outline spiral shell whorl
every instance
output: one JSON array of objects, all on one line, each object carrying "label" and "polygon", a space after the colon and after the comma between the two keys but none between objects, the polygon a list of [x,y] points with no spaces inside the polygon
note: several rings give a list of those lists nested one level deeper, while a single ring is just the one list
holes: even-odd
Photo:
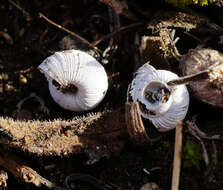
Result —
[{"label": "spiral shell whorl", "polygon": [[[58,52],[52,55],[45,59],[39,67],[40,71],[43,72],[48,80],[50,93],[54,100],[62,107],[69,110],[74,111],[83,111],[92,109],[98,105],[101,102],[105,95],[108,87],[108,82],[107,75],[102,65],[95,60],[92,56],[88,55],[88,54],[78,50],[68,50],[66,51]],[[70,89],[67,87],[74,88],[73,92],[69,92]],[[68,91],[62,89],[68,88]],[[74,91],[76,87],[76,92]]]},{"label": "spiral shell whorl", "polygon": [[[149,64],[145,64],[139,68],[134,79],[133,80],[131,85],[130,94],[134,102],[138,101],[141,109],[141,113],[144,118],[150,119],[156,128],[160,131],[166,131],[176,127],[178,121],[180,121],[184,119],[186,115],[188,109],[189,101],[189,95],[185,85],[182,85],[171,87],[167,85],[168,81],[178,78],[178,76],[170,71],[162,70],[157,70]],[[145,95],[145,90],[149,86],[151,92],[151,96],[148,100]]]}]

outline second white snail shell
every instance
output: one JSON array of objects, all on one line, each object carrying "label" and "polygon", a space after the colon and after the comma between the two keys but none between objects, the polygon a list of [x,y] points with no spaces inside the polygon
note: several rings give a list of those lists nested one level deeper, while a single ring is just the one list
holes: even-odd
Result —
[{"label": "second white snail shell", "polygon": [[98,105],[101,102],[105,95],[108,87],[108,80],[107,75],[103,66],[95,59],[91,56],[84,52],[77,50],[68,50],[66,51],[57,52],[44,60],[39,66],[40,71],[45,75],[48,80],[50,93],[53,98],[59,105],[65,109],[73,111],[84,111],[92,109]]},{"label": "second white snail shell", "polygon": [[147,63],[138,69],[136,75],[131,84],[130,90],[130,94],[134,102],[138,101],[140,106],[141,114],[144,118],[149,119],[159,131],[166,131],[174,128],[177,126],[177,122],[183,120],[185,117],[188,109],[189,103],[189,94],[185,85],[172,86],[168,86],[167,82],[174,79],[176,79],[179,77],[177,75],[169,71],[165,70],[157,70],[153,67]]}]

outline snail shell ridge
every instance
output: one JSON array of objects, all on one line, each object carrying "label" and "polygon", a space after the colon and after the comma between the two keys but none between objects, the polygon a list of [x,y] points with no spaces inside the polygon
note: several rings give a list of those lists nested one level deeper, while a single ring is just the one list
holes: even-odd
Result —
[{"label": "snail shell ridge", "polygon": [[156,128],[160,131],[167,131],[176,127],[178,122],[184,119],[188,110],[189,102],[189,94],[185,85],[172,86],[168,86],[167,83],[169,81],[178,78],[176,74],[166,70],[157,70],[153,67],[147,63],[140,67],[136,73],[136,75],[131,84],[130,90],[130,94],[134,102],[138,101],[140,108],[142,117],[150,120]]},{"label": "snail shell ridge", "polygon": [[40,71],[44,74],[48,81],[49,85],[49,91],[55,102],[65,109],[73,111],[84,111],[92,109],[98,105],[102,100],[107,92],[108,86],[108,80],[106,72],[104,68],[96,59],[84,52],[77,50],[69,50],[65,51],[57,52],[44,60],[38,67]]}]

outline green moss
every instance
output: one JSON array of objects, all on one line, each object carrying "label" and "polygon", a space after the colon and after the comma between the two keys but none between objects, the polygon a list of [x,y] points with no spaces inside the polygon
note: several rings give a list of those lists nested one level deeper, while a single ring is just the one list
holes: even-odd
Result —
[{"label": "green moss", "polygon": [[163,147],[166,151],[167,150],[171,147],[170,142],[166,141],[164,141],[163,143]]},{"label": "green moss", "polygon": [[166,152],[171,148],[171,146],[170,142],[166,141],[164,141],[163,140],[162,145],[155,149],[156,154],[157,153],[161,153]]},{"label": "green moss", "polygon": [[212,3],[216,1],[214,0],[165,0],[166,2],[175,6],[182,7],[183,7],[193,4],[203,6],[209,5],[207,4]]},{"label": "green moss", "polygon": [[199,168],[199,164],[202,159],[202,156],[200,151],[200,147],[197,145],[192,143],[191,141],[187,140],[186,145],[184,146],[182,158],[183,158],[184,167],[186,168],[196,166],[194,167]]}]

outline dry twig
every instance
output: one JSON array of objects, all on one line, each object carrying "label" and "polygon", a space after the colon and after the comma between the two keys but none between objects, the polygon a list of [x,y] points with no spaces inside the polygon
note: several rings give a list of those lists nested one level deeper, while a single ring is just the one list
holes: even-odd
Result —
[{"label": "dry twig", "polygon": [[62,188],[60,188],[53,183],[39,175],[38,173],[31,168],[27,166],[17,157],[16,156],[9,153],[7,149],[7,151],[1,149],[0,154],[0,165],[10,172],[17,178],[21,181],[25,183],[31,183],[38,187],[39,187],[42,185],[44,185],[50,189],[56,189],[60,190]]},{"label": "dry twig", "polygon": [[184,35],[185,34],[195,40],[199,42],[200,43],[204,42],[196,36],[186,31],[184,31]]},{"label": "dry twig", "polygon": [[144,23],[138,23],[140,22],[132,24],[131,24],[127,26],[121,27],[117,30],[100,38],[100,39],[92,43],[94,46],[95,46],[104,41],[122,32],[130,30],[130,29],[144,25]]},{"label": "dry twig", "polygon": [[42,18],[49,23],[58,28],[77,38],[82,41],[82,42],[86,44],[90,47],[96,50],[101,53],[102,53],[102,51],[98,49],[95,45],[92,44],[84,38],[77,34],[73,32],[58,24],[46,17],[44,14],[40,13],[39,12],[39,17]]},{"label": "dry twig", "polygon": [[181,159],[182,143],[182,135],[183,123],[180,121],[177,126],[176,128],[175,135],[175,140],[174,157],[173,166],[172,179],[172,183],[171,190],[178,190],[179,188],[180,175],[181,165]]},{"label": "dry twig", "polygon": [[173,85],[177,85],[186,84],[193,81],[204,79],[208,78],[210,73],[213,72],[214,68],[220,65],[221,63],[218,62],[210,66],[206,69],[202,71],[197,72],[197,73],[181,77],[180,77],[176,79],[174,79],[168,82],[167,84],[171,86]]},{"label": "dry twig", "polygon": [[32,19],[32,18],[28,12],[23,8],[17,4],[13,1],[12,0],[8,0],[8,2],[14,6],[20,11],[22,12],[22,13],[25,17],[27,22],[31,21]]},{"label": "dry twig", "polygon": [[192,121],[186,121],[187,127],[189,131],[191,134],[195,134],[199,137],[204,139],[215,140],[220,140],[220,135],[214,135],[210,136],[205,133],[199,129],[195,122],[196,121],[196,117],[193,117]]}]

